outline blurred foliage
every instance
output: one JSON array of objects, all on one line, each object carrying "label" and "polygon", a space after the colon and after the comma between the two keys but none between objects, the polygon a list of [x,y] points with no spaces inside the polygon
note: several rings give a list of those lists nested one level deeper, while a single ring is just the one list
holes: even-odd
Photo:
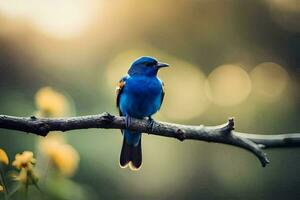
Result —
[{"label": "blurred foliage", "polygon": [[37,116],[46,117],[59,117],[67,115],[70,111],[69,110],[69,106],[66,98],[61,94],[55,91],[50,87],[46,87],[42,88],[36,93],[35,98],[36,105],[38,110],[36,114]]},{"label": "blurred foliage", "polygon": [[[158,0],[148,1],[126,0],[75,0],[71,2],[67,0],[9,0],[0,2],[0,114],[27,116],[35,114],[52,117],[94,114],[106,111],[116,114],[114,88],[121,76],[126,73],[131,62],[139,56],[150,55],[170,64],[171,68],[161,71],[159,76],[165,82],[166,92],[164,104],[154,119],[189,124],[202,124],[213,125],[222,123],[230,116],[236,117],[238,131],[255,133],[278,133],[299,132],[300,94],[300,36],[300,9],[298,0],[192,0],[184,1]],[[118,161],[122,140],[118,130],[82,130],[64,134],[54,133],[47,139],[6,130],[0,130],[0,146],[10,157],[25,150],[33,151],[37,157],[36,168],[39,174],[41,188],[46,188],[48,196],[41,197],[39,191],[34,188],[28,188],[33,199],[163,199],[297,199],[300,195],[298,188],[300,179],[297,175],[300,169],[299,149],[268,150],[272,164],[263,170],[253,156],[239,149],[224,145],[189,141],[182,143],[171,139],[144,135],[143,140],[143,153],[144,163],[141,171],[134,173],[119,168]],[[6,166],[6,171],[12,170],[11,166]],[[44,169],[49,164],[49,169]]]}]

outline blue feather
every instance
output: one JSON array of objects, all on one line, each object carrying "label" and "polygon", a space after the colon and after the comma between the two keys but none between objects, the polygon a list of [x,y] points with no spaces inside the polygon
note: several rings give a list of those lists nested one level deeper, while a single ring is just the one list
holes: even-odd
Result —
[{"label": "blue feather", "polygon": [[134,77],[129,76],[126,81],[126,86],[123,91],[120,97],[119,107],[121,111],[125,116],[128,115],[132,117],[141,119],[152,115],[158,111],[160,107],[163,93],[162,86],[162,82],[155,76],[132,76]]}]

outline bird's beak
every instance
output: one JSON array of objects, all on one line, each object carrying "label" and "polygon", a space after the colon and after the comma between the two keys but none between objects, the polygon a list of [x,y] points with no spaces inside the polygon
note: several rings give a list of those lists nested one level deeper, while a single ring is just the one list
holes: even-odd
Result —
[{"label": "bird's beak", "polygon": [[169,64],[165,63],[157,63],[157,65],[156,65],[158,69],[166,67],[169,67]]}]

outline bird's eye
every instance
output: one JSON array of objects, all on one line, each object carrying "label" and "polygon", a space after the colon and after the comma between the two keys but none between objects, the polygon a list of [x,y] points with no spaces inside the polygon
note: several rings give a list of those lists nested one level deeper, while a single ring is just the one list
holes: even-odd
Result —
[{"label": "bird's eye", "polygon": [[153,63],[147,62],[149,63],[145,63],[145,66],[149,67],[153,66]]}]

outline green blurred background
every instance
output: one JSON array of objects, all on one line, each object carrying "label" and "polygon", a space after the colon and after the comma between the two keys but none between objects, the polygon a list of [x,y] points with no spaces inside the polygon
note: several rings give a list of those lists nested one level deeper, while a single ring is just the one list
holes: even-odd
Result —
[{"label": "green blurred background", "polygon": [[[71,115],[81,115],[96,114],[106,111],[115,114],[119,113],[115,107],[115,86],[120,77],[124,74],[132,61],[141,55],[150,55],[170,64],[170,68],[161,71],[159,75],[166,85],[166,98],[161,110],[154,119],[177,123],[215,125],[223,123],[231,116],[236,117],[236,129],[241,132],[262,133],[267,134],[296,132],[300,130],[300,5],[298,0],[187,0],[183,1],[159,0],[145,1],[129,0],[0,0],[0,114],[27,116],[31,115],[37,110],[34,99],[36,92],[44,86],[49,86],[65,95],[71,103],[72,110]],[[80,153],[80,163],[77,172],[71,179],[88,193],[84,199],[300,199],[300,149],[277,149],[267,150],[271,161],[270,165],[263,169],[254,156],[243,150],[230,146],[193,141],[179,142],[173,139],[147,135],[143,135],[143,168],[138,172],[120,169],[118,162],[122,139],[119,130],[99,130],[72,131],[65,134],[69,143]],[[37,136],[10,131],[1,129],[0,134],[0,148],[5,149],[12,160],[15,153],[27,150],[36,151]],[[55,187],[65,190],[58,183]],[[83,199],[76,195],[72,199]]]}]

